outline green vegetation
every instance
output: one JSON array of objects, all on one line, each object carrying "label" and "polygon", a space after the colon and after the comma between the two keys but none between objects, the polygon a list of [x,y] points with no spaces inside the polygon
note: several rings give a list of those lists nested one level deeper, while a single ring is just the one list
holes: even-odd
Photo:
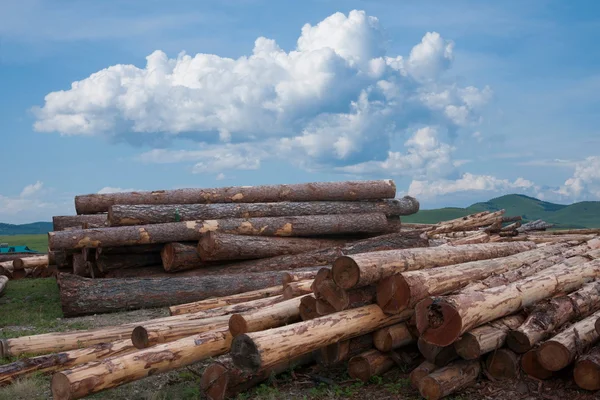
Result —
[{"label": "green vegetation", "polygon": [[30,249],[45,253],[48,251],[48,247],[47,234],[31,234],[29,235],[22,235],[0,236],[0,243],[7,243],[11,246],[25,245],[29,247]]},{"label": "green vegetation", "polygon": [[54,228],[51,222],[36,222],[32,223],[19,225],[0,223],[0,235],[25,235],[46,234]]},{"label": "green vegetation", "polygon": [[481,211],[496,211],[504,208],[507,215],[513,216],[521,215],[525,222],[540,219],[555,224],[557,228],[600,228],[600,202],[582,202],[569,205],[554,204],[527,196],[514,194],[499,197],[486,202],[476,203],[466,208],[445,208],[429,210],[422,210],[414,215],[403,217],[402,220],[406,222],[427,223],[435,223],[446,220],[457,218]]}]

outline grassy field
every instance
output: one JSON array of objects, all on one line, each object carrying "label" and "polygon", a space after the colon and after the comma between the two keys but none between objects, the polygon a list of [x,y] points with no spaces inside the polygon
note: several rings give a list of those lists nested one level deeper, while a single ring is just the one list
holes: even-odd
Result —
[{"label": "grassy field", "polygon": [[6,235],[0,236],[0,243],[7,243],[11,246],[18,245],[26,245],[33,250],[43,252],[47,252],[48,248],[47,234],[34,234],[32,235]]}]

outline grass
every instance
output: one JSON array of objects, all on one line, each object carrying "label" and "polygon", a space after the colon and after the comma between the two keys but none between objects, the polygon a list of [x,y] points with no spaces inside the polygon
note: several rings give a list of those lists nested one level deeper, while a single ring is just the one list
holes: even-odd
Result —
[{"label": "grass", "polygon": [[45,253],[48,251],[48,247],[47,234],[33,234],[31,235],[6,235],[0,236],[0,243],[7,243],[11,246],[20,245],[27,245],[30,249]]}]

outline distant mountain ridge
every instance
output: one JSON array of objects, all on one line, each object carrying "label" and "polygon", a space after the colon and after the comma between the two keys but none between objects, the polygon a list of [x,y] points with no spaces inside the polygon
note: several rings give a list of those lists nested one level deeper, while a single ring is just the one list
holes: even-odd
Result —
[{"label": "distant mountain ridge", "polygon": [[542,219],[547,222],[555,224],[557,228],[600,228],[600,201],[588,201],[565,205],[547,202],[528,196],[517,194],[511,194],[495,198],[485,202],[476,203],[466,208],[444,208],[420,211],[414,215],[403,217],[402,220],[406,222],[435,223],[446,220],[457,218],[477,212],[486,211],[497,211],[505,208],[507,216],[522,216],[525,222],[538,219]]},{"label": "distant mountain ridge", "polygon": [[52,230],[53,226],[51,222],[36,222],[32,223],[19,225],[0,223],[0,235],[18,235],[41,234],[45,234]]}]

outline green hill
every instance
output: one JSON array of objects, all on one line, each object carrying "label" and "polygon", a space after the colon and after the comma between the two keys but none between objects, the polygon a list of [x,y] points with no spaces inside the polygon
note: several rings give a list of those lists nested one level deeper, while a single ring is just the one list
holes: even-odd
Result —
[{"label": "green hill", "polygon": [[33,223],[18,225],[8,224],[4,223],[0,223],[0,235],[23,235],[42,234],[46,234],[54,228],[51,222],[35,222]]},{"label": "green hill", "polygon": [[478,212],[485,211],[496,211],[504,208],[508,216],[521,215],[525,221],[540,219],[555,224],[557,228],[600,228],[600,202],[582,202],[569,205],[564,205],[547,202],[538,199],[523,195],[511,194],[492,199],[486,202],[476,203],[466,208],[445,208],[429,210],[422,210],[414,215],[403,217],[402,220],[406,222],[433,223],[456,218]]}]

